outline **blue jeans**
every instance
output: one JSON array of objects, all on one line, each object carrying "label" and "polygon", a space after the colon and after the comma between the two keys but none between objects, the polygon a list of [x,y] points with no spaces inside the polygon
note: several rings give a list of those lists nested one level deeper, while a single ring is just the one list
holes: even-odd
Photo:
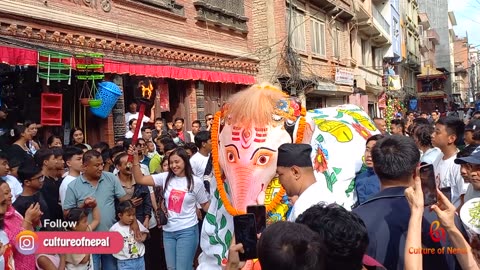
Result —
[{"label": "blue jeans", "polygon": [[117,270],[117,262],[116,258],[113,257],[113,255],[107,254],[93,254],[92,256],[93,258],[94,270]]},{"label": "blue jeans", "polygon": [[121,260],[117,260],[117,262],[118,270],[144,270],[145,268],[145,263],[143,255],[142,257],[137,258],[133,259]]},{"label": "blue jeans", "polygon": [[198,246],[199,240],[199,234],[198,225],[196,224],[195,226],[181,230],[172,232],[163,231],[163,237],[166,261],[168,270],[193,270],[193,262],[196,250]]}]

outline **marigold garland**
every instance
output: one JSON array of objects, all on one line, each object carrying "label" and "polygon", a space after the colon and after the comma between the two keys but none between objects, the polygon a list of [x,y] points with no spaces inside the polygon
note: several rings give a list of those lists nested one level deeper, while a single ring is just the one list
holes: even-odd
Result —
[{"label": "marigold garland", "polygon": [[[211,131],[212,145],[212,163],[215,177],[217,181],[217,189],[219,193],[220,198],[226,210],[230,215],[234,216],[244,214],[246,213],[237,209],[232,206],[229,200],[226,192],[224,186],[224,179],[222,178],[220,165],[219,162],[219,150],[218,141],[220,120],[223,114],[219,111],[215,113],[214,120]],[[266,206],[267,213],[270,212],[276,208],[280,204],[282,199],[285,194],[285,190],[282,186],[280,190],[276,195],[270,204]]]}]

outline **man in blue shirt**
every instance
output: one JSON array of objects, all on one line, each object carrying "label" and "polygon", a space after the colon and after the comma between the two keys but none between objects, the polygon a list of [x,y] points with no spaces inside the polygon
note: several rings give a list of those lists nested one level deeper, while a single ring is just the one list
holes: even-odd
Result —
[{"label": "man in blue shirt", "polygon": [[[405,244],[410,214],[408,202],[404,195],[405,189],[413,183],[414,176],[420,159],[420,154],[413,140],[407,136],[392,135],[378,141],[372,150],[374,169],[381,182],[381,191],[354,210],[364,222],[368,231],[370,242],[366,253],[374,258],[389,270],[404,270],[404,256],[406,248]],[[437,251],[452,246],[447,236],[435,233],[442,229],[432,225],[436,225],[438,218],[434,212],[426,210],[423,217],[422,226],[422,240],[423,248],[435,250],[434,254],[423,254],[423,269],[431,270],[450,269],[461,269],[454,255]],[[456,223],[462,233],[466,236],[465,230],[457,217]]]}]

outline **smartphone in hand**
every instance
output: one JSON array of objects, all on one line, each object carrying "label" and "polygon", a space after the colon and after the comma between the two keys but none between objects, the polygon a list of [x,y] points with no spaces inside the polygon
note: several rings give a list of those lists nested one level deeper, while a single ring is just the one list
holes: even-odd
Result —
[{"label": "smartphone in hand", "polygon": [[435,177],[434,168],[432,164],[426,164],[424,165],[423,165],[419,168],[421,181],[422,185],[422,189],[424,196],[424,205],[426,206],[430,206],[436,203],[437,203],[437,185],[435,179]]},{"label": "smartphone in hand", "polygon": [[247,214],[243,215],[233,216],[234,223],[234,227],[235,239],[236,243],[240,243],[243,245],[244,253],[239,253],[239,257],[240,261],[245,261],[257,258],[257,248],[256,250],[257,242],[257,232],[255,218],[254,214]]},{"label": "smartphone in hand", "polygon": [[258,234],[262,233],[266,228],[266,207],[263,205],[250,205],[252,206],[247,206],[247,213],[254,214],[255,218],[256,227],[257,233]]}]

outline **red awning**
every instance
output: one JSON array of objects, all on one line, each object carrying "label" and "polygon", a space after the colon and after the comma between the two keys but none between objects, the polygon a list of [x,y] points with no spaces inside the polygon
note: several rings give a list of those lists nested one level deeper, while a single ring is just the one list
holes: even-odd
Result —
[{"label": "red awning", "polygon": [[110,61],[105,61],[105,72],[119,74],[125,74],[163,78],[170,78],[178,80],[198,80],[212,82],[232,83],[239,84],[250,85],[255,83],[255,79],[253,76],[231,73],[182,68],[171,66],[147,65],[116,62],[108,60]]},{"label": "red awning", "polygon": [[[105,73],[124,74],[162,78],[170,78],[178,80],[198,80],[210,82],[217,82],[250,85],[255,83],[255,79],[253,76],[233,73],[211,71],[182,68],[171,66],[150,65],[123,63],[125,62],[117,62],[110,60],[105,60]],[[0,46],[0,62],[12,65],[37,65],[38,52],[34,50]]]},{"label": "red awning", "polygon": [[8,64],[13,66],[16,65],[22,66],[27,65],[37,65],[38,51],[19,48],[7,47],[0,46],[0,63]]}]

